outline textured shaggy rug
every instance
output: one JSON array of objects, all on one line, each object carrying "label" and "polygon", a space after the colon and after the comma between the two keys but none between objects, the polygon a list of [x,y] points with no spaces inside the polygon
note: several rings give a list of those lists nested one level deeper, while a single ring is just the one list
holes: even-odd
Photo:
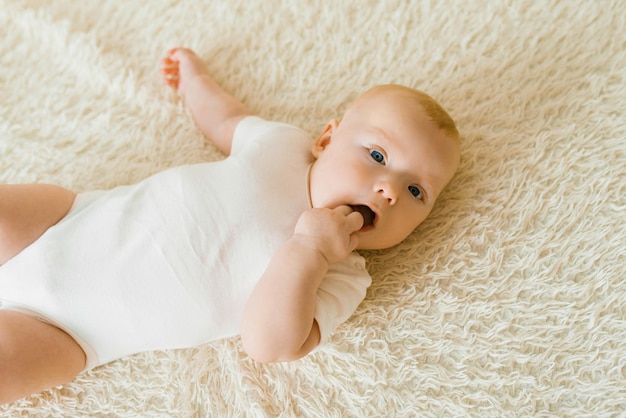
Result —
[{"label": "textured shaggy rug", "polygon": [[160,83],[158,61],[169,47],[183,45],[195,48],[208,63],[216,79],[260,115],[300,125],[314,136],[360,92],[375,84],[394,82],[421,88],[439,99],[457,121],[463,137],[462,167],[432,214],[404,243],[386,251],[365,253],[374,281],[362,306],[321,351],[291,364],[260,365],[247,358],[237,338],[210,343],[192,349],[141,354],[84,373],[70,384],[0,407],[0,416],[317,417],[413,416],[532,417],[626,417],[626,7],[623,1],[339,1],[157,0],[145,1],[0,0],[0,182],[53,182],[79,191],[131,183],[170,166],[223,158],[200,135],[179,100]]}]

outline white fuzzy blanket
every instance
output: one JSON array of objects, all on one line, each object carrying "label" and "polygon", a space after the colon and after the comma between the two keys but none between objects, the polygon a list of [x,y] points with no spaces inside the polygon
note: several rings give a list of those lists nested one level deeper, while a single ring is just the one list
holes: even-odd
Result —
[{"label": "white fuzzy blanket", "polygon": [[0,416],[319,417],[411,416],[538,417],[626,417],[626,5],[621,0],[538,1],[438,1],[158,0],[144,1],[0,0],[0,182],[53,182],[79,191],[131,183],[170,166],[222,158],[215,148],[204,142],[179,100],[160,83],[158,61],[168,48],[182,44],[198,50],[217,80],[260,115],[297,124],[315,136],[328,119],[339,116],[353,97],[372,85],[393,82],[421,88],[439,99],[457,121],[464,139],[461,169],[429,218],[408,240],[393,249],[365,254],[374,282],[362,306],[321,351],[292,364],[260,365],[247,358],[237,338],[210,343],[192,349],[141,354],[86,372],[67,385],[0,407]]}]

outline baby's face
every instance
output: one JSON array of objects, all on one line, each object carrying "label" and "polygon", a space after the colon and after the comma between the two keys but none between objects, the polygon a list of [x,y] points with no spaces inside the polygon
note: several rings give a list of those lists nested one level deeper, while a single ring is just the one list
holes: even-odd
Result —
[{"label": "baby's face", "polygon": [[359,249],[379,249],[391,247],[406,238],[430,213],[437,198],[453,176],[458,166],[460,153],[457,141],[448,137],[430,121],[424,113],[422,107],[404,92],[391,89],[364,96],[356,101],[346,113],[340,124],[334,120],[329,123],[324,132],[317,140],[312,150],[315,159],[310,176],[310,193],[313,207],[334,208],[341,205],[349,205],[362,214],[365,222],[363,228],[357,232]]}]

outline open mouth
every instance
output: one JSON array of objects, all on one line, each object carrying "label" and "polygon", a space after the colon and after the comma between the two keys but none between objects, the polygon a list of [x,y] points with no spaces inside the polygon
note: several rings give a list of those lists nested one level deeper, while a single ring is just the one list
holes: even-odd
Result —
[{"label": "open mouth", "polygon": [[355,211],[359,212],[362,216],[364,220],[363,227],[364,228],[366,227],[373,226],[376,215],[368,206],[364,205],[351,205],[351,208]]}]

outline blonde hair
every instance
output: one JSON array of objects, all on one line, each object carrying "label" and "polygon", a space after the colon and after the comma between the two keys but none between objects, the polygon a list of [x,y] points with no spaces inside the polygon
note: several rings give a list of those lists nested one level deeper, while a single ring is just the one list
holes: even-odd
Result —
[{"label": "blonde hair", "polygon": [[458,141],[460,137],[458,130],[454,121],[444,108],[434,99],[424,92],[417,90],[413,90],[413,93],[426,114],[434,124],[448,136],[456,141]]},{"label": "blonde hair", "polygon": [[429,95],[422,91],[404,86],[392,84],[386,85],[379,85],[367,91],[365,95],[376,92],[393,90],[406,93],[420,105],[429,119],[434,123],[436,127],[443,131],[447,136],[456,141],[459,141],[460,135],[454,121],[444,108],[433,98]]}]

